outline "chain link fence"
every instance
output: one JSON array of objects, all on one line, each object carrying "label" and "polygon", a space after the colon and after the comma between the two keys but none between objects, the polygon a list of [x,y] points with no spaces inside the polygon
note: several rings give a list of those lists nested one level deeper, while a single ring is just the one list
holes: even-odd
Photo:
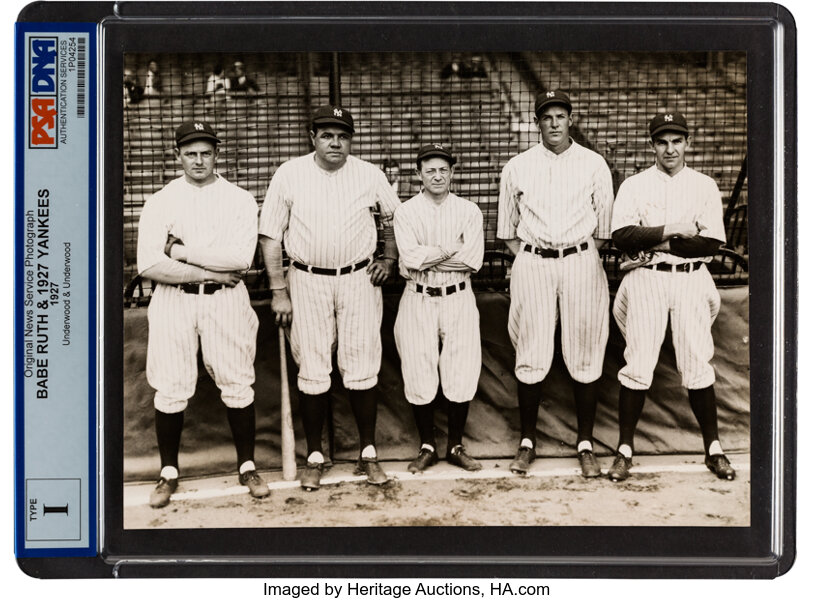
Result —
[{"label": "chain link fence", "polygon": [[[487,255],[484,267],[473,279],[476,289],[506,289],[511,260],[495,236],[500,170],[511,157],[541,141],[533,120],[533,105],[537,92],[558,89],[568,92],[573,103],[573,139],[603,155],[611,169],[616,189],[624,179],[654,163],[647,134],[647,123],[656,112],[675,111],[686,115],[693,133],[692,147],[687,153],[687,164],[717,180],[726,222],[728,243],[710,267],[718,284],[747,284],[746,53],[544,53],[310,53],[126,55],[124,81],[124,258],[125,304],[138,306],[148,302],[150,283],[137,277],[136,254],[138,220],[145,200],[182,172],[173,154],[174,130],[185,119],[209,120],[223,141],[217,169],[228,180],[250,191],[261,205],[269,181],[281,163],[311,151],[306,129],[313,108],[333,101],[352,112],[356,125],[352,154],[386,169],[402,201],[419,192],[419,181],[413,170],[415,153],[422,144],[436,142],[450,146],[459,161],[452,191],[478,204],[483,213]],[[266,287],[258,254],[247,281],[252,297],[263,297]],[[618,252],[611,247],[603,251],[611,286],[618,284]]]}]

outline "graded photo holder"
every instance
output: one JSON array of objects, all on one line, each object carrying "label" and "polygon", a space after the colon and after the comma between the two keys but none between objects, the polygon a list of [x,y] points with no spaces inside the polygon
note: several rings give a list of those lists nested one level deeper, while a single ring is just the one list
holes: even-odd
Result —
[{"label": "graded photo holder", "polygon": [[355,3],[43,2],[22,9],[15,29],[15,553],[21,570],[35,577],[312,577],[316,566],[320,577],[523,578],[561,577],[774,578],[788,571],[795,558],[797,297],[796,200],[796,27],[787,10],[773,4]]}]

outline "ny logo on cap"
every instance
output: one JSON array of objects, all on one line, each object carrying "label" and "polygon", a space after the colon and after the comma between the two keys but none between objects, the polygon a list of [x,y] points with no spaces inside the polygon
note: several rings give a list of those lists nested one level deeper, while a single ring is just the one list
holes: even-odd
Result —
[{"label": "ny logo on cap", "polygon": [[440,150],[444,150],[444,147],[443,149],[442,145],[436,143],[432,145],[435,147],[435,148]]},{"label": "ny logo on cap", "polygon": [[337,108],[334,108],[333,111],[334,116],[338,117],[342,117],[342,110]]},{"label": "ny logo on cap", "polygon": [[664,120],[667,122],[672,122],[673,120],[673,115],[669,114],[668,114],[664,116]]},{"label": "ny logo on cap", "polygon": [[555,92],[554,92],[550,91],[552,92],[547,92],[546,95],[549,98],[551,98],[555,96]]},{"label": "ny logo on cap", "polygon": [[195,123],[194,126],[196,131],[203,131],[204,129],[204,125],[201,123]]}]

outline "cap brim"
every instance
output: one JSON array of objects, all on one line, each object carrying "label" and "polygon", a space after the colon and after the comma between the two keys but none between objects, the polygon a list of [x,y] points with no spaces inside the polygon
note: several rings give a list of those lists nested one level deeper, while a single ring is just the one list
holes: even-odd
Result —
[{"label": "cap brim", "polygon": [[442,158],[448,161],[452,165],[456,164],[457,160],[453,157],[447,154],[440,152],[429,152],[419,156],[415,161],[419,162],[429,158],[437,157]]},{"label": "cap brim", "polygon": [[197,133],[191,133],[176,141],[176,147],[193,141],[202,140],[213,142],[216,144],[221,142],[220,139],[210,134],[195,132]]},{"label": "cap brim", "polygon": [[685,135],[689,136],[689,130],[685,127],[679,125],[669,124],[664,124],[654,130],[655,131],[650,132],[650,137],[653,137],[657,135],[666,131],[671,131]]},{"label": "cap brim", "polygon": [[557,105],[565,107],[569,111],[567,112],[572,112],[572,105],[560,99],[550,99],[552,100],[547,100],[540,104],[535,110],[535,115],[538,116],[541,111],[545,108],[552,105]]},{"label": "cap brim", "polygon": [[353,127],[344,121],[328,117],[321,117],[313,120],[312,125],[335,125],[344,129],[352,133],[356,132]]}]

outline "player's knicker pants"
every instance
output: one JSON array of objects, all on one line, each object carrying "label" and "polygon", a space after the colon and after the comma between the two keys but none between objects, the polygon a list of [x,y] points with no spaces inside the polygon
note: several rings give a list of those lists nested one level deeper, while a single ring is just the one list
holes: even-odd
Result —
[{"label": "player's knicker pants", "polygon": [[242,408],[252,404],[254,397],[252,386],[255,379],[254,364],[258,323],[257,315],[251,306],[245,285],[241,282],[233,288],[226,288],[209,295],[185,293],[174,286],[157,283],[148,308],[149,333],[147,357],[147,380],[156,391],[154,399],[155,409],[167,413],[176,413],[184,410],[195,391],[198,373],[197,367],[198,339],[201,346],[204,366],[220,390],[222,400],[228,408]]},{"label": "player's knicker pants", "polygon": [[425,405],[433,401],[436,396],[439,382],[442,386],[444,397],[453,402],[466,402],[472,399],[476,391],[482,363],[479,322],[479,314],[471,287],[467,285],[466,289],[444,297],[431,297],[407,288],[402,295],[394,328],[395,339],[401,362],[405,395],[410,404]]},{"label": "player's knicker pants", "polygon": [[649,389],[665,335],[667,321],[671,320],[672,337],[677,367],[685,387],[689,389],[702,389],[714,384],[715,374],[710,362],[715,350],[710,328],[720,309],[720,296],[707,269],[703,267],[690,273],[657,271],[649,268],[638,268],[631,271],[624,277],[614,302],[613,315],[626,341],[624,356],[626,364],[619,372],[618,379],[627,388],[637,390]]},{"label": "player's knicker pants", "polygon": [[593,382],[601,376],[605,351],[609,333],[609,294],[607,280],[598,253],[591,239],[589,249],[560,258],[543,258],[521,250],[513,263],[510,284],[511,301],[508,324],[509,335],[516,351],[515,375],[522,383],[531,384],[542,381],[549,372],[552,362],[557,319],[561,319],[562,351],[567,368],[573,380],[583,383]]},{"label": "player's knicker pants", "polygon": [[304,393],[314,395],[330,390],[333,350],[337,348],[337,363],[345,388],[353,390],[369,389],[376,385],[381,363],[381,344],[380,331],[383,309],[381,288],[372,285],[369,274],[363,269],[344,275],[337,276],[313,274],[295,269],[289,269],[288,281],[293,310],[290,339],[293,358],[299,367],[298,388]]}]

